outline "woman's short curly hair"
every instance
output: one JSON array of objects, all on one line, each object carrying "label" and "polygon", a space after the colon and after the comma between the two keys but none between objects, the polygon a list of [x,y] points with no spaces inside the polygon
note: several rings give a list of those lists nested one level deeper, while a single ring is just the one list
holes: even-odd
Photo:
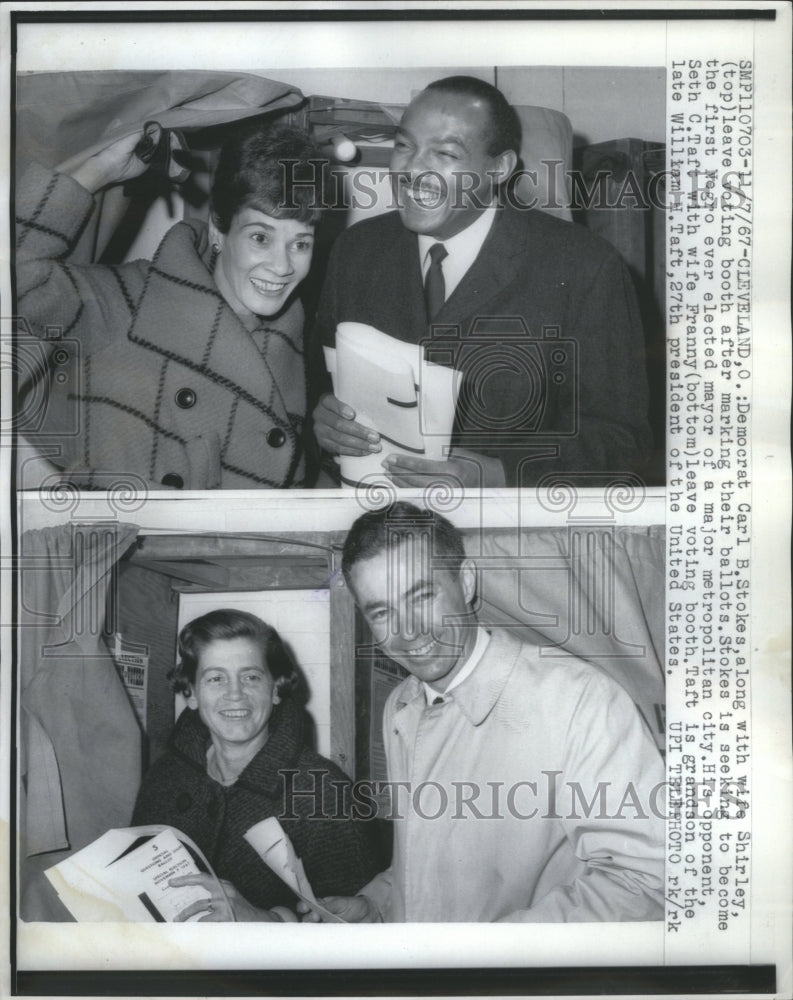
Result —
[{"label": "woman's short curly hair", "polygon": [[237,129],[222,146],[212,185],[211,198],[211,217],[221,233],[227,233],[236,214],[245,207],[251,207],[275,218],[291,218],[303,223],[315,224],[319,219],[326,200],[327,160],[305,131],[286,125],[264,125],[260,123]]},{"label": "woman's short curly hair", "polygon": [[189,696],[195,683],[199,657],[203,649],[212,642],[242,638],[251,639],[262,651],[264,662],[277,686],[280,697],[292,694],[298,686],[299,677],[296,665],[277,631],[255,615],[235,609],[218,609],[196,618],[183,627],[178,638],[178,664],[167,674],[175,692]]}]

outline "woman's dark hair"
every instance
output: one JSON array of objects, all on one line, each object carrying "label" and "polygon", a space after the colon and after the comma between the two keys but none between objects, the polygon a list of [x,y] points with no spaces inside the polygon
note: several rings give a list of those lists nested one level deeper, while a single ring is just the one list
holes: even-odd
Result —
[{"label": "woman's dark hair", "polygon": [[520,156],[522,132],[520,120],[515,110],[497,88],[483,80],[473,77],[460,75],[444,78],[430,83],[424,90],[429,91],[440,91],[482,101],[486,106],[489,120],[488,155],[496,156],[510,149]]},{"label": "woman's dark hair", "polygon": [[356,519],[349,531],[343,547],[342,558],[342,571],[349,587],[351,570],[357,562],[373,557],[386,549],[393,548],[407,541],[415,543],[430,554],[434,564],[458,574],[466,556],[461,532],[447,519],[435,511],[422,509],[408,502],[399,501],[383,508],[365,513]]},{"label": "woman's dark hair", "polygon": [[211,210],[213,221],[221,233],[228,233],[234,215],[245,207],[251,207],[275,218],[292,218],[302,223],[315,224],[319,219],[325,203],[325,184],[327,161],[305,131],[286,125],[265,125],[261,123],[238,130],[223,144],[214,177],[211,194]]},{"label": "woman's dark hair", "polygon": [[262,652],[265,664],[277,686],[280,697],[292,694],[298,686],[299,677],[295,663],[285,647],[277,631],[255,615],[234,609],[217,609],[193,620],[183,627],[179,635],[178,644],[179,662],[168,674],[172,689],[176,692],[189,696],[195,681],[200,653],[210,642],[244,638],[249,639],[258,645]]}]

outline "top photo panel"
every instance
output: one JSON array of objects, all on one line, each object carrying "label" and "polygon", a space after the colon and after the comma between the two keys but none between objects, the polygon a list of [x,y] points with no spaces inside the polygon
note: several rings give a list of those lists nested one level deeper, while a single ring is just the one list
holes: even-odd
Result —
[{"label": "top photo panel", "polygon": [[16,488],[163,491],[398,487],[533,488],[574,476],[578,487],[602,487],[617,481],[652,487],[665,485],[666,70],[650,66],[463,66],[458,67],[234,70],[130,69],[27,71],[18,67],[14,79],[15,138],[12,161]]}]

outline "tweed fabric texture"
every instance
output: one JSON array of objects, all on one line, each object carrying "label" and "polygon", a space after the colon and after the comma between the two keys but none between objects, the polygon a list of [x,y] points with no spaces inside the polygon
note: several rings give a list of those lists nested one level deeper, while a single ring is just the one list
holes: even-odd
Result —
[{"label": "tweed fabric texture", "polygon": [[[342,792],[351,782],[337,766],[303,745],[304,728],[300,709],[287,698],[274,708],[268,741],[231,786],[224,787],[206,774],[206,756],[211,736],[195,710],[186,709],[177,722],[167,752],[146,774],[138,795],[132,820],[133,825],[161,823],[176,827],[194,839],[220,877],[229,880],[254,905],[267,908],[277,905],[293,906],[296,900],[290,889],[274,875],[244,839],[244,833],[259,821],[275,815],[292,841],[316,894],[352,895],[379,870],[368,824],[345,818],[336,818]],[[307,791],[311,794],[289,794],[291,789]],[[315,812],[324,813],[330,818],[314,818]]]},{"label": "tweed fabric texture", "polygon": [[303,485],[306,378],[303,350],[303,309],[296,299],[281,315],[261,322],[259,344],[225,301],[211,278],[214,258],[203,223],[177,223],[164,237],[151,262],[143,260],[115,266],[69,264],[69,255],[95,206],[92,196],[71,178],[34,165],[21,180],[16,204],[18,313],[51,356],[57,351],[58,365],[52,365],[46,416],[35,440],[48,448],[57,467],[84,474],[106,487],[108,473],[136,475],[150,487],[175,484],[188,488],[277,488]]}]

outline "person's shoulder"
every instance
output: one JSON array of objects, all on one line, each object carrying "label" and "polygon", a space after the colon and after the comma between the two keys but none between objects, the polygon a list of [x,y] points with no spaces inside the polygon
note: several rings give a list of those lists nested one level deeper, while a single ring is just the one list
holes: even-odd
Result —
[{"label": "person's shoulder", "polygon": [[[595,665],[573,655],[553,656],[539,646],[508,636],[508,640],[518,645],[516,667],[511,676],[516,682],[525,686],[536,696],[542,694],[554,697],[561,695],[566,702],[579,697],[588,688],[605,694],[619,685]],[[493,635],[504,635],[496,631]]]},{"label": "person's shoulder", "polygon": [[168,746],[165,750],[149,767],[143,776],[138,795],[138,802],[153,798],[160,800],[167,799],[177,791],[184,788],[185,782],[193,776],[193,768],[189,767],[184,757],[175,750],[172,746]]},{"label": "person's shoulder", "polygon": [[542,244],[544,254],[552,254],[569,259],[572,255],[597,263],[605,261],[620,261],[620,255],[613,245],[581,224],[563,219],[536,208],[523,209],[507,204],[502,207],[503,219],[507,232],[517,234],[534,243]]},{"label": "person's shoulder", "polygon": [[324,783],[331,781],[350,781],[349,777],[341,767],[315,750],[304,745],[301,749],[298,759],[298,768],[304,773],[309,773],[316,777],[320,777]]},{"label": "person's shoulder", "polygon": [[196,766],[203,765],[208,741],[208,732],[197,711],[186,707],[177,718],[171,731],[164,751],[151,765],[147,774],[183,769],[191,765]]},{"label": "person's shoulder", "polygon": [[200,255],[208,246],[208,227],[206,223],[197,219],[184,219],[177,222],[168,229],[161,238],[156,255],[170,249],[175,250],[189,248]]},{"label": "person's shoulder", "polygon": [[372,247],[382,246],[392,240],[407,233],[396,210],[360,220],[342,232],[336,242],[340,248],[352,250],[367,250]]}]

